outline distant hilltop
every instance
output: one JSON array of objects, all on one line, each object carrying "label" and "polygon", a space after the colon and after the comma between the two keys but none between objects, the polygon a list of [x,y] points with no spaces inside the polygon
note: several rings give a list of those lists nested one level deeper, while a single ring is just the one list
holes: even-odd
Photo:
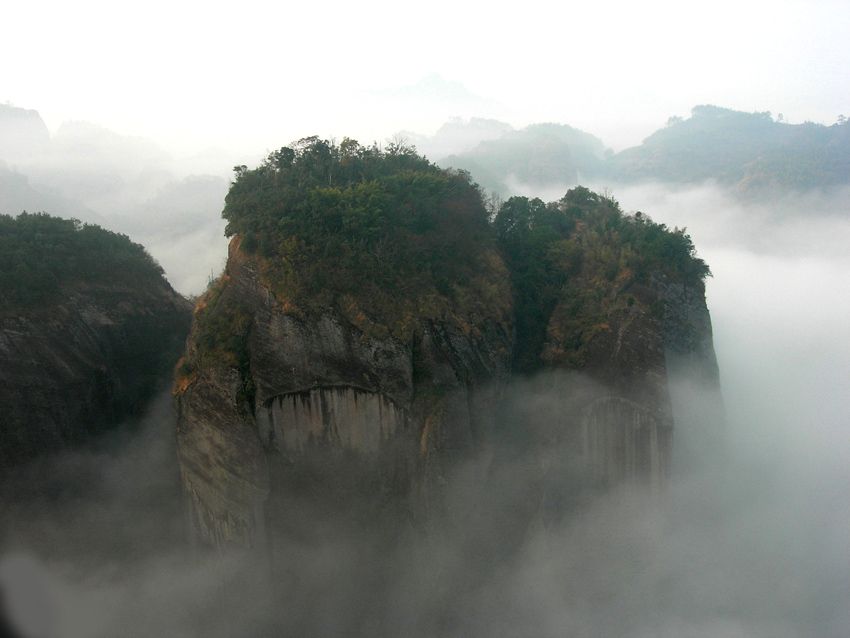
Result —
[{"label": "distant hilltop", "polygon": [[[461,84],[433,75],[416,84],[391,91],[370,93],[376,108],[385,101],[397,105],[390,110],[398,114],[400,100],[426,110],[439,103],[437,111],[487,115],[450,118],[431,136],[405,130],[397,135],[413,143],[419,152],[441,167],[466,170],[487,191],[505,197],[522,191],[524,186],[565,188],[584,183],[630,184],[652,182],[689,185],[711,180],[741,196],[850,185],[850,125],[842,115],[831,126],[809,122],[789,124],[781,114],[743,112],[711,105],[696,105],[687,119],[675,116],[638,146],[614,153],[599,137],[563,123],[536,123],[519,130],[502,120],[510,116],[497,105],[467,91]],[[86,206],[98,210],[91,193],[101,194],[119,179],[129,182],[151,166],[164,161],[165,153],[149,140],[120,136],[94,125],[77,122],[63,123],[53,140],[37,111],[0,104],[0,185],[7,185],[0,200],[0,213],[17,214],[15,206],[24,201],[30,209],[50,209],[101,223]],[[26,177],[52,188],[36,192],[7,170],[13,165]],[[84,153],[88,160],[69,171],[61,160]],[[34,205],[40,198],[46,202],[43,206]],[[63,175],[54,169],[62,164]]]},{"label": "distant hilltop", "polygon": [[38,111],[21,108],[8,104],[0,104],[0,159],[16,161],[31,159],[44,153],[50,142],[50,133]]},{"label": "distant hilltop", "polygon": [[780,114],[775,120],[769,112],[746,113],[709,105],[695,106],[689,119],[670,118],[667,126],[648,137],[641,146],[622,151],[611,159],[608,174],[622,181],[653,181],[691,183],[712,179],[732,187],[738,192],[745,193],[764,188],[778,187],[783,189],[804,190],[850,183],[850,125],[841,115],[838,122],[830,126],[808,122],[801,124],[788,124]]},{"label": "distant hilltop", "polygon": [[[769,190],[798,191],[850,184],[850,125],[842,116],[831,126],[813,123],[788,124],[780,114],[775,118],[768,112],[747,113],[710,105],[694,106],[690,118],[670,117],[666,126],[651,135],[640,145],[614,154],[598,137],[562,124],[535,124],[518,131],[499,121],[476,119],[449,122],[431,138],[413,137],[419,148],[434,155],[439,166],[465,169],[485,188],[504,196],[510,194],[517,183],[535,186],[568,186],[589,182],[635,183],[652,182],[692,184],[713,180],[741,195],[759,194]],[[452,153],[445,152],[454,145],[463,149]]]}]

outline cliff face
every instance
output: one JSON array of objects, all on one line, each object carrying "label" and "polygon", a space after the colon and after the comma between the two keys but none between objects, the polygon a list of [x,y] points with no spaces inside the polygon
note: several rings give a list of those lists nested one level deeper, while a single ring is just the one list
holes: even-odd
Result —
[{"label": "cliff face", "polygon": [[637,302],[629,308],[609,313],[607,325],[589,345],[586,373],[599,384],[587,400],[581,416],[581,446],[575,446],[583,452],[588,475],[596,482],[610,485],[625,480],[644,479],[656,487],[664,483],[669,469],[673,422],[667,380],[663,333],[658,318],[643,304]]},{"label": "cliff face", "polygon": [[[240,365],[201,366],[177,381],[179,457],[195,538],[211,544],[264,545],[267,534],[295,528],[308,500],[325,516],[371,520],[388,511],[404,516],[425,516],[440,503],[441,491],[457,461],[488,450],[494,445],[494,426],[531,430],[543,471],[544,493],[528,500],[533,511],[554,507],[566,499],[585,498],[589,489],[631,482],[662,488],[670,472],[674,427],[688,427],[690,396],[683,396],[682,380],[693,380],[695,374],[719,392],[705,400],[705,428],[722,423],[722,405],[704,291],[654,280],[652,287],[629,287],[636,302],[612,311],[587,345],[586,362],[580,374],[553,368],[544,371],[546,389],[518,386],[502,397],[509,374],[513,335],[496,321],[485,325],[477,338],[449,326],[426,321],[408,342],[366,335],[333,310],[311,318],[288,313],[260,279],[257,261],[240,253],[234,241],[225,274],[228,284],[221,299],[240,303],[250,313],[246,361]],[[195,336],[190,336],[186,358],[199,360]],[[666,307],[663,316],[649,309],[660,302]]]},{"label": "cliff face", "polygon": [[[666,283],[654,276],[650,287],[636,284],[622,286],[613,297],[629,299],[596,317],[583,354],[583,364],[573,369],[551,363],[533,377],[511,382],[500,409],[504,419],[505,453],[520,447],[523,472],[530,478],[523,490],[496,506],[508,510],[514,527],[509,536],[523,538],[527,527],[534,519],[546,524],[558,522],[602,491],[625,484],[658,494],[668,482],[675,466],[694,467],[687,448],[700,448],[700,456],[713,453],[708,443],[717,444],[724,420],[716,362],[711,341],[711,325],[702,286]],[[508,462],[507,470],[493,469],[496,490],[509,495],[518,478]],[[548,347],[555,336],[568,329],[567,322],[556,310],[550,321]]]},{"label": "cliff face", "polygon": [[[442,483],[454,460],[468,456],[490,443],[497,398],[509,370],[511,339],[509,327],[495,320],[480,323],[480,332],[465,331],[454,324],[422,320],[408,340],[365,333],[332,308],[312,317],[289,312],[262,282],[258,260],[241,254],[234,240],[224,277],[227,283],[218,303],[238,305],[251,317],[245,341],[245,359],[240,363],[201,364],[177,381],[178,451],[195,537],[220,545],[230,542],[248,546],[262,543],[268,528],[278,532],[296,524],[301,496],[320,507],[336,502],[335,510],[366,520],[388,509],[412,516],[420,515],[433,503],[432,492]],[[186,361],[202,362],[195,332],[189,338]]]},{"label": "cliff face", "polygon": [[[625,484],[638,485],[656,492],[668,481],[671,462],[674,424],[666,365],[663,328],[658,317],[650,308],[659,296],[647,287],[631,286],[628,291],[632,304],[621,303],[595,317],[583,350],[581,364],[571,368],[552,361],[533,377],[513,382],[503,404],[508,452],[518,444],[523,449],[524,466],[536,473],[529,491],[523,494],[521,502],[510,505],[523,523],[541,515],[543,521],[558,521],[575,507],[583,505],[598,491]],[[550,320],[545,347],[551,352],[569,329],[568,320],[556,310]],[[515,481],[514,475],[508,474],[508,481]]]},{"label": "cliff face", "polygon": [[659,277],[653,280],[652,287],[664,301],[664,311],[661,323],[663,339],[665,364],[677,435],[676,460],[683,466],[693,467],[710,459],[715,463],[722,463],[727,457],[725,438],[725,410],[721,392],[719,370],[714,349],[710,314],[706,304],[704,288],[674,283]]},{"label": "cliff face", "polygon": [[[179,456],[195,537],[211,544],[263,545],[268,537],[330,528],[361,529],[380,519],[388,527],[411,518],[451,521],[458,511],[458,490],[502,518],[514,517],[518,529],[541,508],[561,511],[565,499],[584,499],[592,490],[627,482],[663,486],[670,469],[674,412],[668,377],[668,357],[691,357],[701,365],[711,349],[701,285],[708,271],[684,231],[672,231],[642,215],[625,215],[614,200],[578,187],[557,202],[511,198],[492,217],[484,207],[479,190],[463,174],[441,171],[407,149],[366,149],[347,139],[340,147],[310,137],[273,154],[255,171],[239,166],[223,212],[233,239],[225,274],[200,301],[176,383]],[[485,506],[485,496],[513,492],[520,501],[509,515],[498,498]],[[458,479],[460,460],[477,458]],[[522,456],[521,478],[508,467]]]},{"label": "cliff face", "polygon": [[60,301],[51,306],[8,309],[0,316],[0,431],[0,465],[21,461],[38,454],[52,452],[87,439],[141,408],[152,392],[157,379],[165,372],[189,326],[191,304],[175,293],[162,278],[159,284],[141,283],[137,289],[120,286],[79,285],[66,286],[57,297]]},{"label": "cliff face", "polygon": [[575,447],[583,451],[587,475],[604,484],[613,484],[623,480],[644,479],[657,488],[665,483],[671,467],[674,424],[677,432],[690,436],[694,431],[716,439],[723,425],[723,412],[718,370],[713,346],[711,324],[703,287],[668,282],[660,275],[653,278],[649,287],[633,286],[628,290],[637,300],[631,307],[609,313],[607,324],[590,343],[586,375],[599,383],[587,397],[581,418],[581,444]]}]

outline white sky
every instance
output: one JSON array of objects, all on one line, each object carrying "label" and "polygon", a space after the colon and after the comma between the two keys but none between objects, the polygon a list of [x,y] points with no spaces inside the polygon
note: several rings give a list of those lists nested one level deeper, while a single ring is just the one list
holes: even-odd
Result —
[{"label": "white sky", "polygon": [[843,0],[720,0],[709,3],[594,1],[577,6],[532,0],[503,9],[494,3],[436,0],[422,4],[378,1],[273,3],[251,0],[227,3],[152,0],[135,4],[82,0],[74,3],[28,1],[4,6],[0,37],[0,100],[38,110],[53,131],[65,119],[86,119],[124,134],[145,135],[174,150],[220,147],[264,151],[309,134],[358,137],[362,142],[385,138],[401,128],[430,134],[449,112],[426,118],[421,113],[381,110],[358,93],[413,84],[433,71],[505,106],[503,119],[518,127],[536,121],[558,121],[595,133],[616,150],[636,144],[673,115],[686,116],[694,104],[711,103],[741,110],[782,112],[788,121],[834,122],[839,113],[850,115],[850,3]]}]

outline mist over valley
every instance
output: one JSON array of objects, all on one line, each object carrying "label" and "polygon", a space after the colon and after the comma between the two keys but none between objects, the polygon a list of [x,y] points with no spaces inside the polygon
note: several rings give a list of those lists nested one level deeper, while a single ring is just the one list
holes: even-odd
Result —
[{"label": "mist over valley", "polygon": [[[142,246],[164,270],[160,305],[176,291],[198,303],[185,350],[155,362],[170,367],[127,414],[115,411],[107,428],[6,467],[0,486],[0,582],[11,623],[22,636],[725,636],[843,636],[850,626],[850,561],[845,548],[850,521],[850,327],[850,300],[843,291],[850,272],[850,136],[847,122],[792,124],[766,113],[697,106],[689,118],[673,118],[639,145],[616,152],[594,134],[563,123],[509,124],[510,110],[433,75],[418,85],[370,93],[365,101],[395,115],[379,143],[327,137],[277,140],[280,150],[174,154],[153,141],[71,121],[50,132],[36,111],[0,105],[0,213],[10,229],[23,210],[99,225]],[[4,290],[4,352],[10,352],[24,320],[54,331],[79,308],[85,335],[123,334],[115,343],[128,344],[150,298],[134,296],[133,286],[85,270],[81,280],[38,279],[55,292],[30,306]],[[402,106],[412,97],[427,112],[464,105],[422,134],[404,123]],[[98,384],[85,400],[113,407],[130,381]],[[89,336],[108,371],[123,356],[111,337]],[[2,383],[8,398],[16,365],[11,358]],[[50,402],[73,401],[70,391],[55,391]],[[182,343],[186,326],[167,333]]]}]

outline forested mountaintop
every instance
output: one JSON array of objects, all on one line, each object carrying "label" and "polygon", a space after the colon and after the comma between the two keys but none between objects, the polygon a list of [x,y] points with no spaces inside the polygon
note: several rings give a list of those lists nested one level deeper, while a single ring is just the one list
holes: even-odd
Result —
[{"label": "forested mountaintop", "polygon": [[142,246],[131,241],[128,237],[105,230],[96,225],[82,224],[77,220],[54,217],[48,214],[23,212],[16,217],[0,214],[0,294],[5,312],[22,307],[43,307],[47,304],[61,302],[62,287],[88,285],[104,285],[136,288],[148,284],[164,284],[162,269]]},{"label": "forested mountaintop", "polygon": [[[717,377],[703,283],[709,272],[684,230],[671,230],[640,213],[625,215],[614,199],[578,186],[554,202],[515,197],[490,208],[467,172],[440,169],[403,144],[365,147],[348,138],[338,144],[311,136],[274,152],[256,169],[238,166],[223,211],[231,241],[225,272],[199,300],[174,387],[178,416],[178,452],[194,533],[202,543],[253,547],[299,526],[291,497],[325,508],[344,530],[349,522],[385,532],[413,519],[437,526],[459,462],[499,446],[499,460],[560,445],[558,479],[576,499],[585,485],[602,486],[629,479],[659,486],[666,480],[673,423],[666,365],[682,356],[693,357],[714,383]],[[546,378],[559,409],[553,415],[526,395],[503,396],[509,384],[530,382]],[[544,494],[538,491],[504,542],[516,542]]]},{"label": "forested mountaintop", "polygon": [[[517,324],[521,369],[534,370],[546,358],[580,368],[582,349],[613,305],[635,303],[627,292],[632,285],[646,286],[654,274],[699,287],[708,270],[684,230],[671,230],[641,214],[625,215],[615,200],[579,186],[554,203],[515,197],[488,211],[479,188],[466,172],[441,169],[403,145],[365,147],[347,138],[339,145],[311,136],[273,153],[256,169],[239,166],[224,207],[228,235],[237,237],[238,255],[256,262],[262,282],[274,293],[285,312],[303,317],[334,309],[367,334],[407,340],[422,320],[445,322],[470,330],[481,319]],[[234,336],[246,334],[251,318],[235,296],[225,293],[230,281],[226,272],[202,299],[196,312],[196,337],[200,354],[223,355],[235,362]],[[543,352],[547,326],[554,311],[573,328],[559,331]]]},{"label": "forested mountaintop", "polygon": [[[517,339],[514,367],[517,371],[532,372],[546,365],[579,370],[585,366],[587,347],[596,335],[610,328],[606,319],[612,312],[631,308],[636,302],[649,302],[648,289],[658,278],[679,283],[701,291],[710,268],[696,254],[695,247],[684,229],[669,229],[640,212],[627,216],[613,198],[597,194],[584,187],[575,187],[558,201],[546,204],[538,198],[513,197],[503,203],[494,217],[493,226],[511,275],[514,290]],[[657,305],[650,309],[659,316],[663,313],[663,306]]]}]

